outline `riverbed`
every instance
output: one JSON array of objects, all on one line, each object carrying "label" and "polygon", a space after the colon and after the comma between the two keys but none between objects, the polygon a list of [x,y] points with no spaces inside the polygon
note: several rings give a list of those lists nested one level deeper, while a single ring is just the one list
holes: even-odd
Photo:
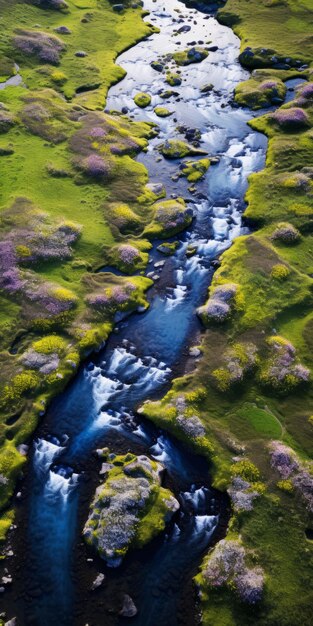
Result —
[{"label": "riverbed", "polygon": [[[249,175],[263,168],[265,160],[266,138],[247,126],[252,112],[234,107],[232,100],[234,87],[249,75],[238,63],[239,41],[230,29],[219,24],[214,16],[184,5],[177,0],[145,0],[144,7],[151,13],[146,19],[161,30],[119,56],[118,62],[127,72],[126,78],[110,89],[106,109],[126,112],[133,119],[154,122],[161,130],[138,159],[148,168],[150,183],[164,183],[168,197],[183,197],[195,215],[192,224],[178,239],[179,245],[173,257],[165,258],[154,246],[146,273],[155,276],[155,285],[149,292],[150,307],[147,311],[120,321],[106,346],[88,359],[66,391],[49,408],[33,444],[27,476],[22,485],[14,543],[17,556],[7,561],[14,581],[4,600],[9,616],[17,615],[18,623],[42,626],[95,626],[127,623],[118,617],[124,593],[130,593],[139,612],[132,622],[135,626],[195,626],[200,618],[191,580],[209,546],[224,533],[227,522],[227,500],[211,488],[209,466],[166,434],[142,420],[136,411],[144,401],[164,394],[173,378],[196,366],[197,359],[189,354],[190,348],[199,342],[202,330],[195,309],[204,302],[217,258],[238,235],[248,232],[242,218]],[[129,555],[120,569],[110,569],[82,544],[81,531],[88,512],[88,504],[99,481],[100,464],[93,452],[105,445],[115,452],[145,453],[161,462],[167,470],[165,480],[181,503],[180,511],[164,534],[145,549]],[[194,190],[179,173],[179,162],[164,159],[156,148],[167,139],[185,139],[198,136],[199,146],[216,160]],[[202,62],[181,68],[182,85],[169,88],[163,74],[152,68],[150,64],[166,55],[196,45],[212,48]],[[142,110],[134,105],[134,94],[142,91],[152,95],[152,104]],[[106,575],[105,583],[93,593],[89,588],[99,571]],[[161,120],[153,111],[156,105],[166,106],[174,114]],[[169,89],[174,92],[164,100],[161,93]],[[197,250],[193,256],[186,254],[189,245]],[[209,83],[213,87],[204,93],[200,90]]]}]

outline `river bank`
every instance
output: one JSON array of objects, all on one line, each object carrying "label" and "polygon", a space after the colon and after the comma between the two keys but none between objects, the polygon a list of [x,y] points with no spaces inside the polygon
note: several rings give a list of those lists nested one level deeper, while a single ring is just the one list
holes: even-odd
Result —
[{"label": "river bank", "polygon": [[[181,368],[182,348],[187,358],[186,337],[192,346],[201,329],[194,314],[196,307],[203,303],[212,272],[212,263],[234,238],[243,233],[241,221],[248,174],[263,166],[266,143],[263,137],[254,134],[246,125],[251,113],[231,108],[230,97],[234,87],[249,75],[237,64],[238,44],[231,32],[218,24],[213,18],[193,19],[193,14],[182,9],[185,22],[170,14],[168,4],[159,16],[156,7],[151,6],[152,16],[162,32],[123,54],[119,60],[128,72],[123,82],[111,89],[107,103],[108,109],[125,107],[132,118],[160,123],[160,136],[150,141],[148,152],[138,157],[149,169],[152,182],[166,181],[167,193],[183,195],[196,213],[193,223],[182,238],[176,253],[163,265],[164,258],[154,249],[151,253],[151,264],[162,263],[151,271],[161,276],[151,294],[150,310],[139,319],[135,317],[121,323],[118,331],[94,365],[89,364],[63,396],[52,405],[39,432],[46,453],[51,451],[51,435],[56,446],[63,448],[56,464],[45,463],[44,471],[37,481],[38,457],[26,481],[36,486],[28,491],[31,537],[30,548],[30,576],[27,584],[36,592],[30,597],[35,608],[27,612],[30,623],[54,623],[85,623],[91,614],[96,625],[100,613],[113,610],[112,625],[121,604],[111,606],[111,589],[119,603],[119,593],[131,590],[135,571],[141,570],[143,597],[138,595],[138,624],[159,624],[161,605],[165,611],[161,622],[180,623],[190,626],[198,622],[193,609],[183,619],[179,608],[182,588],[191,590],[190,581],[211,539],[202,523],[203,544],[195,562],[188,561],[188,582],[179,576],[179,561],[156,596],[152,594],[160,574],[158,567],[161,561],[169,568],[162,555],[169,550],[163,537],[132,559],[120,573],[105,572],[109,580],[104,589],[99,591],[97,605],[86,587],[93,581],[82,576],[84,556],[76,567],[82,587],[73,575],[73,564],[68,559],[77,529],[75,494],[72,472],[91,474],[90,488],[98,481],[90,455],[94,446],[111,444],[118,451],[135,450],[139,440],[146,437],[146,428],[132,414],[143,401],[164,393],[171,379],[185,372]],[[174,105],[175,113],[162,121],[158,120],[153,110],[160,102],[160,90],[164,88],[164,76],[158,78],[150,65],[159,50],[157,37],[164,35],[162,47],[177,52],[177,25],[188,22],[196,27],[195,42],[203,46],[200,31],[213,33],[220,46],[196,67],[182,68],[186,86],[177,87],[181,93],[169,96],[169,105]],[[181,139],[193,130],[192,121],[199,118],[200,146],[219,159],[195,190],[189,191],[187,182],[177,176],[177,164],[162,159],[156,149],[160,142],[177,137],[177,125],[182,126]],[[193,494],[192,484],[170,476],[179,455],[175,443],[156,432],[149,441],[151,453],[168,465],[169,482],[177,495],[186,488]],[[222,334],[209,330],[201,349],[205,355],[197,363],[198,371],[182,386],[174,382],[174,390],[184,395],[202,385],[207,388],[207,377],[211,369],[208,358],[221,342]],[[247,614],[226,594],[222,608],[218,597],[204,595],[205,603],[204,623],[220,623],[227,617],[232,623],[248,619]],[[199,408],[192,406],[193,412],[200,416],[209,441],[218,446],[214,456],[214,480],[221,480],[216,470],[224,461],[229,466],[231,451],[222,432],[217,430]],[[179,554],[192,552],[192,527],[183,532],[184,523],[180,520],[184,542],[175,553],[174,529],[169,530],[170,553],[179,560]],[[228,398],[217,395],[205,399],[205,411],[210,417],[213,405],[217,415],[227,407]],[[73,583],[78,585],[80,597],[85,597],[86,611],[77,605],[77,610],[62,604],[67,593],[69,602]],[[143,110],[135,107],[133,99],[137,92],[148,91],[152,96],[151,106]],[[58,522],[58,511],[69,486],[72,495],[66,502],[65,526],[70,532],[67,536]],[[158,423],[170,426],[163,410],[172,397],[158,405]],[[205,97],[198,94],[208,74],[215,87]],[[193,516],[218,512],[210,508],[211,494],[203,509],[193,511]],[[188,31],[180,35],[182,47],[194,44]],[[254,447],[259,442],[252,435],[248,449],[259,460]],[[189,466],[183,451],[179,466],[183,474]],[[80,508],[82,518],[92,490],[87,487],[88,495]],[[242,443],[240,416],[236,414],[237,435]],[[197,487],[206,489],[209,483],[195,480]],[[66,465],[68,476],[60,472],[60,462]],[[134,581],[134,590],[141,588],[140,577]],[[144,408],[149,417],[156,418],[149,406]],[[24,597],[20,607],[22,621],[25,612]],[[236,251],[232,254],[233,247],[228,255],[237,263]],[[186,252],[191,247],[196,251],[189,259]],[[43,522],[52,532],[42,534]],[[23,567],[17,577],[26,580]],[[201,533],[195,523],[197,543]],[[255,620],[265,619],[256,610]],[[59,611],[52,617],[52,607],[57,606]],[[61,540],[62,559],[58,560]],[[227,472],[221,474],[225,484]],[[255,508],[263,512],[262,504]],[[130,383],[132,394],[126,390]]]},{"label": "river bank", "polygon": [[[148,167],[152,182],[165,182],[168,193],[184,195],[192,206],[196,216],[192,228],[181,240],[177,253],[152,271],[162,273],[157,289],[151,293],[150,310],[139,319],[134,318],[122,323],[117,338],[111,339],[105,352],[119,357],[122,369],[113,370],[123,377],[132,363],[138,372],[132,382],[131,405],[129,395],[113,398],[117,385],[109,380],[99,387],[99,373],[94,380],[82,373],[62,398],[51,405],[44,422],[51,425],[50,433],[41,437],[43,456],[33,456],[35,474],[27,479],[30,502],[28,523],[30,547],[27,559],[27,587],[31,590],[32,608],[27,618],[39,623],[72,623],[70,553],[75,535],[77,502],[71,469],[66,476],[58,472],[58,465],[51,469],[49,434],[55,445],[63,446],[64,436],[69,437],[69,449],[58,455],[58,463],[74,464],[74,476],[81,472],[94,446],[107,444],[107,430],[124,431],[125,415],[143,401],[155,389],[163,389],[167,371],[171,376],[176,373],[175,363],[181,361],[181,352],[201,328],[193,311],[203,300],[212,269],[211,263],[241,230],[241,216],[248,174],[264,163],[265,139],[254,140],[246,124],[249,116],[229,106],[228,102],[236,82],[247,75],[236,62],[237,41],[229,30],[218,25],[214,18],[202,14],[194,25],[192,10],[186,10],[185,17],[176,18],[180,5],[174,2],[170,7],[151,3],[149,19],[162,20],[163,35],[170,52],[189,45],[190,33],[182,33],[179,44],[169,42],[181,20],[192,21],[198,41],[210,23],[219,47],[196,67],[184,68],[184,82],[180,96],[170,96],[177,107],[175,117],[160,122],[161,132],[157,140],[151,142],[146,156],[140,156],[140,160]],[[128,108],[131,117],[156,121],[155,113],[148,107],[143,111],[133,107],[134,89],[154,91],[152,107],[156,105],[157,93],[164,85],[164,77],[157,78],[150,64],[160,48],[158,38],[153,36],[138,48],[129,50],[119,60],[127,72],[126,81],[111,89],[107,103],[108,111],[116,107],[116,102]],[[187,133],[192,119],[197,119],[197,128],[201,135],[201,145],[213,156],[220,156],[206,179],[192,194],[188,189],[188,183],[181,179],[176,180],[177,163],[170,164],[159,156],[156,147],[162,140],[177,137],[177,124],[184,126]],[[178,620],[177,602],[183,588],[188,585],[197,568],[196,553],[201,557],[210,539],[205,520],[210,510],[209,501],[199,513],[204,518],[200,526],[182,528],[182,541],[189,544],[189,551],[178,543],[177,564],[171,574],[171,580],[154,601],[154,611],[150,616],[151,624],[159,620],[161,605],[166,612],[163,619]],[[152,438],[152,449],[158,438],[155,454],[169,464],[168,472],[171,477],[172,453],[177,460],[177,452],[161,436]],[[163,539],[145,553],[146,567],[152,570],[152,582],[162,574],[158,571],[159,555],[164,550]],[[211,94],[199,97],[200,89],[209,73],[215,87]],[[109,390],[109,410],[99,422],[98,412]],[[145,604],[151,593],[148,587],[138,618],[147,623]],[[120,346],[128,337],[132,342],[136,357]],[[178,483],[175,489],[193,489],[190,477],[187,483]],[[191,244],[198,251],[191,259],[184,254]],[[170,544],[175,555],[175,529],[171,529]],[[138,59],[147,59],[144,74],[138,67]],[[155,264],[165,258],[155,251],[151,258]],[[186,453],[179,465],[180,471],[186,473]],[[173,600],[166,596],[168,584],[173,585]],[[191,609],[184,623],[191,624],[195,613]],[[115,574],[115,585],[120,585],[124,574]],[[190,543],[196,529],[197,552]],[[206,478],[194,484],[207,490]],[[44,467],[36,479],[38,463],[44,461]],[[71,492],[66,499],[66,515],[63,506],[67,487]],[[126,420],[128,431],[132,429],[132,417]],[[104,597],[110,596],[110,583],[103,593]],[[188,562],[188,584],[185,579],[186,557]],[[120,404],[127,407],[120,417]],[[120,102],[121,88],[126,102]],[[92,425],[98,421],[98,433]],[[21,615],[26,610],[21,602]],[[134,393],[137,383],[140,394]],[[95,402],[95,411],[89,409]],[[22,566],[20,575],[25,579]],[[177,98],[185,104],[179,106]],[[134,421],[133,430],[139,428]],[[192,197],[196,191],[197,201]]]}]

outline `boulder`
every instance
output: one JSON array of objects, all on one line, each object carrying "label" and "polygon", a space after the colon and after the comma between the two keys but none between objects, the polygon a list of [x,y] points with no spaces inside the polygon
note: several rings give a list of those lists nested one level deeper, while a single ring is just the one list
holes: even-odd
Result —
[{"label": "boulder", "polygon": [[137,613],[137,609],[131,597],[127,594],[126,593],[123,597],[123,604],[119,614],[120,615],[124,617],[130,617],[128,618],[134,617]]},{"label": "boulder", "polygon": [[129,453],[123,456],[113,455],[106,455],[112,467],[108,470],[105,482],[97,488],[94,499],[91,504],[89,516],[85,525],[83,533],[86,542],[94,547],[102,558],[112,567],[117,567],[131,546],[140,547],[165,528],[165,524],[179,508],[179,504],[168,489],[164,489],[161,485],[161,478],[164,471],[162,465],[144,455],[138,456]]}]

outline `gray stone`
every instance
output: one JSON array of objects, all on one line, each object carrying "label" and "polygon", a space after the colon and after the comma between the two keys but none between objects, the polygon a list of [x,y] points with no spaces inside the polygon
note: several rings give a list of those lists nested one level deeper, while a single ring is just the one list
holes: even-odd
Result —
[{"label": "gray stone", "polygon": [[123,597],[123,603],[122,608],[118,614],[124,617],[134,617],[137,613],[137,609],[131,597],[127,594],[126,593]]},{"label": "gray stone", "polygon": [[98,588],[102,585],[105,579],[105,575],[103,573],[99,573],[93,582],[91,586],[91,590],[93,591]]}]

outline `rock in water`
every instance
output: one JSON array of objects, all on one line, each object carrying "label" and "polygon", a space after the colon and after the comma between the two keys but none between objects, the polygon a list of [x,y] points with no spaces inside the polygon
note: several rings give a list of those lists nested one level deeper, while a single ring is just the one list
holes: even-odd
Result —
[{"label": "rock in water", "polygon": [[123,598],[123,603],[122,608],[118,614],[124,617],[134,617],[137,613],[138,612],[136,607],[132,599],[129,595],[125,594]]},{"label": "rock in water", "polygon": [[99,587],[101,586],[105,579],[105,575],[103,573],[99,573],[93,582],[91,586],[91,590],[93,591]]},{"label": "rock in water", "polygon": [[[112,567],[118,566],[131,546],[141,547],[147,543],[157,534],[164,529],[166,524],[178,509],[179,504],[170,491],[161,486],[161,478],[164,471],[162,465],[144,455],[138,457],[129,453],[123,456],[108,457],[112,464],[107,474],[105,482],[97,489],[83,533],[88,544],[94,546],[102,558]],[[103,453],[107,459],[107,452]]]}]

